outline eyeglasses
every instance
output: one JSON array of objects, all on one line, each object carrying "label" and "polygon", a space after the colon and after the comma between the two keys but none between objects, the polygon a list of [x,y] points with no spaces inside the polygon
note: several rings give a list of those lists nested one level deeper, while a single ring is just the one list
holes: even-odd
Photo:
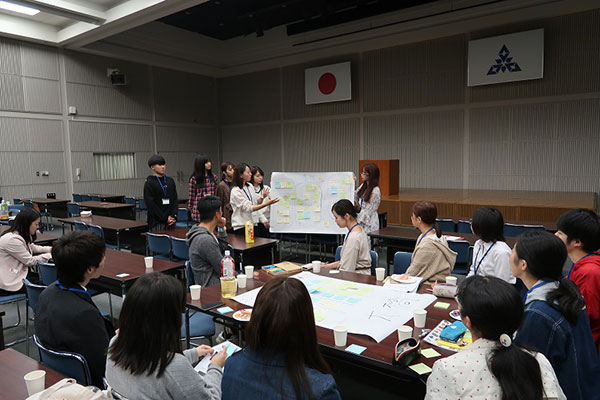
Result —
[{"label": "eyeglasses", "polygon": [[365,175],[368,176],[369,175],[366,171],[362,171],[361,174],[361,175]]}]

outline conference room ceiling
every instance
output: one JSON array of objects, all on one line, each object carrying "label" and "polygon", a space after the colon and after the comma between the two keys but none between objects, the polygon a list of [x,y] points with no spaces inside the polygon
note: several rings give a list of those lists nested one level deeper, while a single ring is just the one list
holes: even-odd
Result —
[{"label": "conference room ceiling", "polygon": [[223,40],[254,34],[259,37],[263,36],[265,31],[279,26],[286,25],[287,35],[291,36],[341,24],[434,2],[438,0],[288,0],[280,1],[270,0],[211,0],[199,5],[179,12],[161,19],[158,21],[183,29],[201,34],[213,38]]}]

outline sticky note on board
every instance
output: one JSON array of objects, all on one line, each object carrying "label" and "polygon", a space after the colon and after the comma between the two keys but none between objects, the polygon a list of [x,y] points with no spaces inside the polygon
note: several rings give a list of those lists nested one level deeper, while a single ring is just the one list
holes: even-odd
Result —
[{"label": "sticky note on board", "polygon": [[293,186],[293,182],[288,181],[286,184],[286,187],[290,189],[293,188],[294,184]]},{"label": "sticky note on board", "polygon": [[284,195],[283,197],[283,201],[285,202],[289,202],[290,198],[290,196],[288,195]]},{"label": "sticky note on board", "polygon": [[436,349],[430,348],[426,348],[428,349],[423,349],[420,351],[423,356],[427,358],[432,358],[441,356],[442,355],[435,350]]},{"label": "sticky note on board", "polygon": [[281,215],[284,216],[288,216],[290,215],[290,211],[288,210],[283,210],[282,212],[281,210]]},{"label": "sticky note on board", "polygon": [[320,192],[315,192],[317,193],[314,193],[313,197],[315,200],[319,200],[320,198]]},{"label": "sticky note on board", "polygon": [[329,227],[330,225],[329,221],[324,221],[323,225],[326,227]]},{"label": "sticky note on board", "polygon": [[358,355],[365,351],[366,349],[366,347],[361,346],[354,344],[352,344],[344,350]]},{"label": "sticky note on board", "polygon": [[321,218],[320,215],[314,215],[313,217],[313,221],[316,222],[320,222]]},{"label": "sticky note on board", "polygon": [[306,190],[309,191],[313,191],[315,190],[315,186],[313,185],[307,185]]},{"label": "sticky note on board", "polygon": [[297,204],[302,205],[303,204],[303,200],[301,199],[297,199]]},{"label": "sticky note on board", "polygon": [[434,304],[434,308],[444,309],[448,309],[450,307],[450,303],[441,302],[437,302]]},{"label": "sticky note on board", "polygon": [[311,214],[309,212],[305,212],[304,215],[304,219],[309,219],[311,218]]},{"label": "sticky note on board", "polygon": [[352,184],[353,181],[352,178],[342,178],[341,180],[342,184]]},{"label": "sticky note on board", "polygon": [[316,206],[318,207],[314,207],[313,210],[315,212],[320,212],[320,206]]},{"label": "sticky note on board", "polygon": [[337,186],[338,184],[337,180],[334,180],[330,181],[330,186]]},{"label": "sticky note on board", "polygon": [[346,194],[346,189],[342,188],[340,188],[339,192],[341,196],[345,196]]},{"label": "sticky note on board", "polygon": [[410,370],[411,369],[418,374],[421,375],[428,373],[429,373],[433,370],[432,369],[423,363],[419,363],[414,365],[409,366]]},{"label": "sticky note on board", "polygon": [[297,214],[297,220],[303,220],[304,218],[304,212],[302,211],[298,211]]},{"label": "sticky note on board", "polygon": [[289,202],[284,202],[283,201],[282,206],[285,209],[289,209],[290,207],[290,206]]},{"label": "sticky note on board", "polygon": [[275,182],[275,188],[277,189],[281,189],[281,183],[279,182]]},{"label": "sticky note on board", "polygon": [[291,200],[295,200],[297,197],[296,193],[291,193],[290,198]]},{"label": "sticky note on board", "polygon": [[336,187],[331,187],[331,194],[334,195],[338,194],[338,188]]}]

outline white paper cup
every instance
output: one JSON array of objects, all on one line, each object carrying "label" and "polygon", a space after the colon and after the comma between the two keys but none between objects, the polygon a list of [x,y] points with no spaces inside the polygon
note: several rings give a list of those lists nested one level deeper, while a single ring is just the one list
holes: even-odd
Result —
[{"label": "white paper cup", "polygon": [[201,285],[191,285],[190,287],[190,291],[192,300],[199,300],[201,296]]},{"label": "white paper cup", "polygon": [[247,278],[248,277],[244,274],[239,274],[237,277],[238,288],[246,288]]},{"label": "white paper cup", "polygon": [[150,256],[151,257],[144,257],[144,260],[146,269],[152,269],[153,267],[153,262],[154,258]]},{"label": "white paper cup", "polygon": [[404,325],[400,327],[399,327],[397,331],[398,331],[398,340],[399,342],[408,338],[412,337],[413,328],[409,326]]},{"label": "white paper cup", "polygon": [[379,268],[375,268],[376,276],[377,281],[382,281],[385,277],[385,271],[386,269],[382,267],[377,267]]},{"label": "white paper cup", "polygon": [[46,371],[42,370],[36,370],[25,374],[24,378],[27,389],[28,395],[30,396],[39,392],[43,391],[45,388],[45,381]]},{"label": "white paper cup", "polygon": [[457,283],[457,277],[453,276],[447,276],[446,279],[446,283],[449,284],[456,285]]},{"label": "white paper cup", "polygon": [[413,311],[414,325],[417,328],[424,328],[425,326],[426,321],[427,311],[423,309],[418,309]]},{"label": "white paper cup", "polygon": [[345,347],[347,343],[347,328],[344,326],[336,326],[334,329],[334,336],[335,346],[340,347]]},{"label": "white paper cup", "polygon": [[254,266],[250,265],[248,265],[244,267],[245,273],[247,279],[253,279],[254,270]]},{"label": "white paper cup", "polygon": [[316,261],[312,261],[312,268],[313,272],[318,273],[320,272],[322,262],[318,260],[314,260]]}]

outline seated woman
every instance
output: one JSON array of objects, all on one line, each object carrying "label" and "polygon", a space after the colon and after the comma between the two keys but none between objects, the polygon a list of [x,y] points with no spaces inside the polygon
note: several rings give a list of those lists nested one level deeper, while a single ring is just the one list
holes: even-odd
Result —
[{"label": "seated woman", "polygon": [[471,226],[473,233],[480,238],[475,242],[473,250],[473,257],[468,276],[476,275],[485,276],[494,276],[504,280],[511,284],[516,284],[516,278],[511,274],[510,263],[509,261],[512,250],[505,242],[504,233],[504,221],[502,215],[499,210],[491,207],[479,207],[473,215]]},{"label": "seated woman", "polygon": [[516,342],[544,354],[553,366],[563,391],[569,400],[579,400],[596,398],[600,392],[600,364],[593,340],[590,326],[585,307],[585,302],[575,284],[562,276],[562,270],[567,254],[565,245],[559,238],[545,231],[529,231],[519,236],[511,254],[511,264],[512,274],[523,281],[528,290],[523,299],[525,310],[525,318],[515,337]]},{"label": "seated woman", "polygon": [[13,225],[0,236],[0,295],[8,295],[18,293],[26,293],[22,280],[27,277],[28,273],[32,267],[36,267],[38,261],[48,261],[51,257],[50,253],[52,248],[49,246],[39,246],[33,243],[36,239],[36,234],[40,221],[40,214],[35,210],[31,208],[24,208],[16,217]]},{"label": "seated woman", "polygon": [[421,233],[417,239],[417,243],[413,252],[410,265],[405,273],[412,276],[418,276],[429,282],[438,281],[444,281],[446,276],[450,275],[455,263],[457,253],[451,250],[448,245],[447,241],[436,221],[437,215],[437,208],[433,203],[427,202],[418,202],[413,205],[411,219],[413,226],[417,228]]},{"label": "seated woman", "polygon": [[182,285],[175,277],[156,272],[144,275],[137,280],[128,292],[123,304],[119,319],[120,328],[117,335],[110,342],[106,367],[106,378],[110,386],[120,394],[130,399],[206,399],[217,400],[221,398],[222,368],[225,362],[226,352],[221,352],[212,358],[211,363],[205,376],[200,376],[194,369],[192,365],[198,362],[200,358],[213,352],[212,348],[205,345],[182,352],[180,333],[185,301],[185,293]]},{"label": "seated woman", "polygon": [[319,352],[312,304],[308,291],[302,282],[295,278],[279,277],[267,282],[260,291],[256,299],[251,319],[245,330],[247,347],[229,358],[226,363],[222,382],[223,400],[234,400],[257,399],[265,400],[294,399],[302,400],[315,399],[341,399],[334,379],[330,374],[330,368]]},{"label": "seated woman", "polygon": [[343,271],[355,272],[365,274],[370,274],[371,259],[370,252],[370,245],[367,237],[362,227],[358,224],[357,219],[358,210],[348,199],[338,200],[333,206],[332,211],[337,225],[341,228],[347,228],[348,232],[345,237],[340,256],[340,260],[323,265],[324,268],[337,268]]},{"label": "seated woman", "polygon": [[532,353],[513,343],[511,338],[522,322],[524,311],[519,295],[511,286],[502,280],[494,277],[472,276],[461,283],[457,295],[462,321],[472,334],[473,340],[472,345],[449,357],[441,359],[435,362],[431,376],[427,380],[427,400],[468,398],[513,400],[526,399],[566,399],[563,393],[550,363],[542,353]]}]

